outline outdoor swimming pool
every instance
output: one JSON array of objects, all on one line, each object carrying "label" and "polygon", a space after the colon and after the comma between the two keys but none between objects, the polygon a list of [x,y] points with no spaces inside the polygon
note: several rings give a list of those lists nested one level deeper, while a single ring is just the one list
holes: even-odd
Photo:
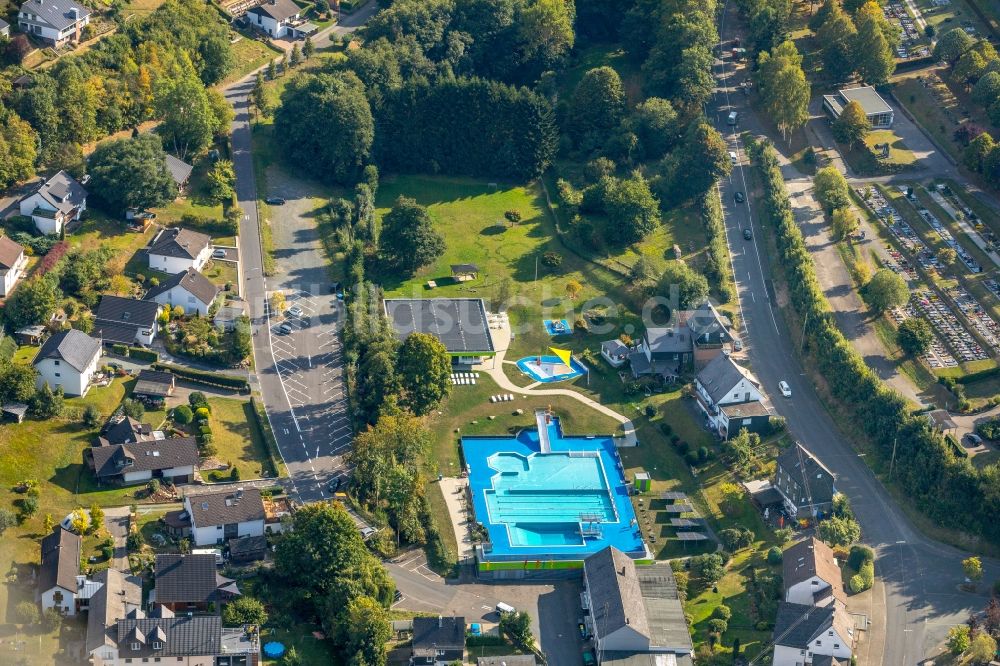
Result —
[{"label": "outdoor swimming pool", "polygon": [[587,372],[587,367],[575,359],[571,357],[571,366],[567,366],[555,355],[524,357],[516,362],[518,367],[523,373],[537,381],[545,383],[563,381],[581,376]]},{"label": "outdoor swimming pool", "polygon": [[562,434],[557,419],[546,425],[547,447],[541,440],[537,430],[524,430],[515,437],[463,437],[462,447],[468,470],[476,518],[487,530],[490,541],[483,558],[494,561],[529,559],[581,559],[611,544],[637,557],[645,552],[613,439],[607,436],[567,437]]}]

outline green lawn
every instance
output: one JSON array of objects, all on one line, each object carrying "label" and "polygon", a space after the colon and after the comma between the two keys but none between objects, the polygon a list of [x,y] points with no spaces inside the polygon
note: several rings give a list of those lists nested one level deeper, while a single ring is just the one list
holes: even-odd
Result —
[{"label": "green lawn", "polygon": [[889,157],[886,161],[887,163],[907,166],[912,165],[916,160],[915,156],[912,151],[908,149],[902,139],[890,130],[873,130],[865,138],[866,145],[873,150],[877,144],[889,143]]},{"label": "green lawn", "polygon": [[220,287],[224,287],[228,284],[232,285],[235,291],[238,281],[238,273],[236,265],[230,262],[222,261],[216,261],[210,259],[202,269],[202,273],[214,284]]},{"label": "green lawn", "polygon": [[211,416],[209,422],[218,452],[215,457],[238,468],[242,479],[260,478],[264,472],[271,477],[276,476],[276,472],[271,467],[266,447],[257,430],[251,424],[253,418],[251,402],[232,398],[210,397]]},{"label": "green lawn", "polygon": [[[312,631],[322,631],[320,627],[306,624],[298,624],[292,629],[286,629],[267,626],[262,629],[261,640],[262,645],[272,641],[282,642],[287,648],[295,648],[303,664],[330,664],[335,663],[334,656],[329,643],[325,640],[318,639],[313,636]],[[262,664],[280,664],[281,660],[268,659],[262,655]]]},{"label": "green lawn", "polygon": [[230,84],[241,79],[248,74],[266,65],[270,60],[280,56],[282,52],[260,40],[243,36],[237,42],[231,45],[234,58],[236,64],[232,72],[228,75],[218,84],[218,88],[224,88]]},{"label": "green lawn", "polygon": [[111,273],[124,271],[127,264],[137,252],[146,246],[156,232],[152,226],[143,233],[128,232],[124,221],[114,220],[96,209],[88,209],[82,225],[66,236],[71,247],[92,250],[102,247],[108,247],[116,252],[108,268]]}]

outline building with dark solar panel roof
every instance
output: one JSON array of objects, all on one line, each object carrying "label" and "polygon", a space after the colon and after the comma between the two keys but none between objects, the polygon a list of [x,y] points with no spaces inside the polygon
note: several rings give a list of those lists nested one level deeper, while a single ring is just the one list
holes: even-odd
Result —
[{"label": "building with dark solar panel roof", "polygon": [[397,336],[401,341],[414,332],[431,334],[441,341],[455,362],[473,364],[496,354],[489,326],[485,304],[482,299],[468,298],[433,298],[429,299],[384,299],[385,313],[392,323]]}]

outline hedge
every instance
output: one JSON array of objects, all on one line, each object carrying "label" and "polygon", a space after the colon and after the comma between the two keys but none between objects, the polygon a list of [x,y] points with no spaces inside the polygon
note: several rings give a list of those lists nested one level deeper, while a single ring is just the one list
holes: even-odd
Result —
[{"label": "hedge", "polygon": [[978,381],[994,377],[1000,375],[1000,367],[995,367],[968,374],[955,378],[956,383],[965,385],[974,383]]},{"label": "hedge", "polygon": [[783,274],[794,311],[800,321],[808,321],[802,353],[809,355],[806,364],[825,380],[831,395],[847,413],[846,419],[872,444],[873,455],[867,459],[884,470],[888,466],[894,447],[898,447],[893,482],[915,507],[940,525],[983,537],[993,543],[1000,543],[1000,494],[991,491],[988,475],[974,468],[965,457],[960,459],[924,416],[912,416],[905,400],[880,380],[838,328],[817,278],[813,262],[794,217],[776,153],[769,143],[749,140],[747,149],[760,175],[763,193],[762,209],[764,219],[774,228],[778,255],[773,263]]},{"label": "hedge", "polygon": [[718,188],[712,188],[705,194],[701,208],[701,218],[709,237],[708,255],[709,259],[706,269],[707,274],[714,284],[720,303],[729,303],[734,296],[727,280],[730,268],[728,249],[726,240],[725,227],[719,192]]},{"label": "hedge", "polygon": [[247,378],[197,370],[172,364],[156,362],[152,365],[153,369],[168,372],[180,378],[195,382],[218,387],[234,389],[240,391],[249,391],[249,384]]},{"label": "hedge", "polygon": [[129,347],[127,351],[129,357],[134,359],[148,361],[155,363],[159,360],[158,352],[148,349],[140,347]]},{"label": "hedge", "polygon": [[253,425],[258,431],[267,451],[269,457],[268,461],[275,476],[281,475],[285,474],[283,463],[283,459],[278,448],[274,434],[267,418],[264,406],[254,397],[251,397],[250,402],[251,410],[253,417]]},{"label": "hedge", "polygon": [[126,358],[129,354],[129,347],[125,344],[120,343],[116,343],[112,345],[112,349],[113,353]]},{"label": "hedge", "polygon": [[492,646],[500,646],[508,644],[505,639],[498,635],[484,634],[479,636],[470,635],[466,637],[466,645],[469,647]]}]

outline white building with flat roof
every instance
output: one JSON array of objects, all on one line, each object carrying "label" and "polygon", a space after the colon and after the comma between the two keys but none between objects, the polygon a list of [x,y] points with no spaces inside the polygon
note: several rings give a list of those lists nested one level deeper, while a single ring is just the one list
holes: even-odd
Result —
[{"label": "white building with flat roof", "polygon": [[886,129],[892,127],[894,120],[894,112],[892,108],[878,93],[873,86],[863,86],[839,90],[835,95],[824,95],[823,107],[833,119],[839,118],[844,109],[850,102],[855,101],[859,103],[864,111],[873,129]]}]

